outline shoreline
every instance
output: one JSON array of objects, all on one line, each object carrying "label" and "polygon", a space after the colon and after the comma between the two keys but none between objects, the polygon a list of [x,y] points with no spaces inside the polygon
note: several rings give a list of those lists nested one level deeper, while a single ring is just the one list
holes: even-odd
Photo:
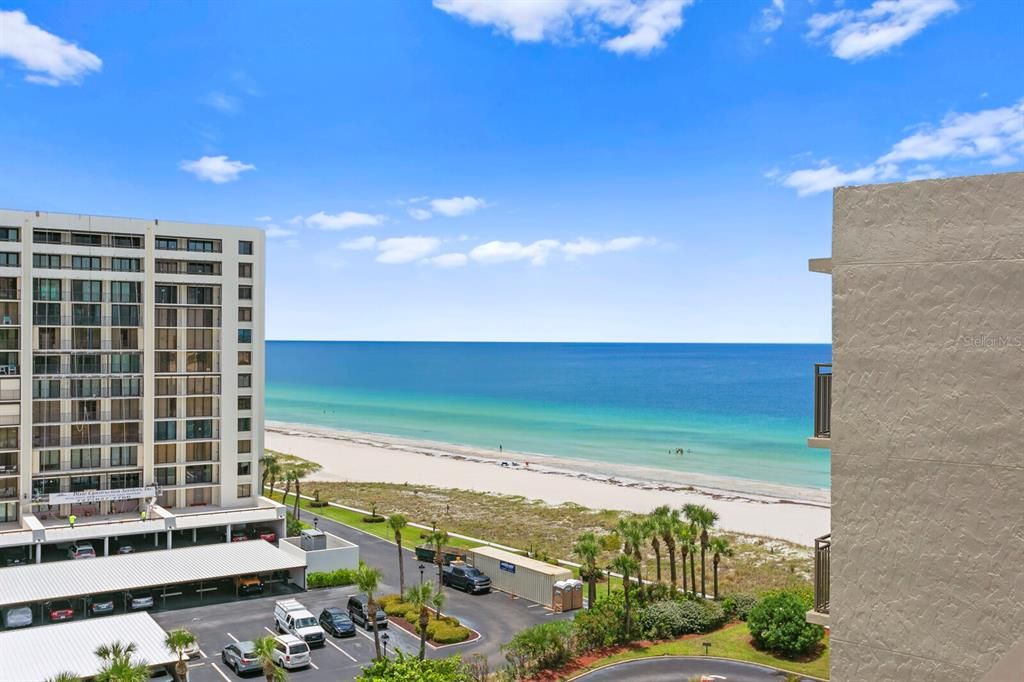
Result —
[{"label": "shoreline", "polygon": [[594,462],[457,445],[268,420],[265,428],[266,448],[313,460],[323,468],[309,480],[321,480],[402,483],[464,489],[536,499],[555,505],[570,502],[594,509],[614,509],[645,513],[659,505],[705,504],[720,514],[720,527],[731,531],[778,538],[804,545],[812,544],[814,538],[830,531],[830,491],[826,490],[660,470],[652,468]]}]

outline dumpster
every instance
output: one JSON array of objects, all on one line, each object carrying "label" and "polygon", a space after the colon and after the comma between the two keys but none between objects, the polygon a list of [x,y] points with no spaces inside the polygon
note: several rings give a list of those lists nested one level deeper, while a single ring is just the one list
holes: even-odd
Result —
[{"label": "dumpster", "polygon": [[[447,564],[453,561],[460,561],[465,559],[467,550],[450,546],[442,546],[443,563]],[[435,549],[433,545],[420,545],[415,548],[415,554],[418,561],[429,563],[434,563],[435,557]]]}]

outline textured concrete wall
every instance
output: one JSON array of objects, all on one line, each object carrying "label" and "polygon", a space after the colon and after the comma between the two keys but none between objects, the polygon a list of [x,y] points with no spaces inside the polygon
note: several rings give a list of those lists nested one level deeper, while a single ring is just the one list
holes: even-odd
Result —
[{"label": "textured concrete wall", "polygon": [[832,425],[832,679],[840,682],[870,680],[966,680],[988,671],[1024,634],[1024,172],[839,189],[834,194],[833,289],[834,375]]}]

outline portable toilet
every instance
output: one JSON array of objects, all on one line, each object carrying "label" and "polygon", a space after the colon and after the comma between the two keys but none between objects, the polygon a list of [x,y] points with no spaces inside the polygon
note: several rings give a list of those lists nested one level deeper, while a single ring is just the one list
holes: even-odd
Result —
[{"label": "portable toilet", "polygon": [[559,612],[571,610],[572,606],[572,591],[571,580],[558,580],[553,583],[552,602],[552,608],[555,612]]},{"label": "portable toilet", "polygon": [[573,584],[572,597],[572,609],[579,609],[583,607],[583,589],[584,585],[583,581],[576,579],[572,581]]}]

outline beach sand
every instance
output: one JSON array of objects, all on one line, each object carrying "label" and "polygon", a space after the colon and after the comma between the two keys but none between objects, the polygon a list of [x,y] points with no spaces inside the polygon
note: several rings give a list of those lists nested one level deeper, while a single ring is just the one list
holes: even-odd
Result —
[{"label": "beach sand", "polygon": [[664,503],[677,507],[688,503],[705,504],[719,514],[719,527],[729,531],[777,538],[804,545],[813,545],[813,539],[830,531],[830,491],[727,478],[529,454],[497,451],[471,447],[267,421],[265,446],[269,449],[299,456],[316,462],[323,467],[311,480],[407,483],[520,496],[553,504],[571,502],[590,508],[614,509],[645,513]]}]

